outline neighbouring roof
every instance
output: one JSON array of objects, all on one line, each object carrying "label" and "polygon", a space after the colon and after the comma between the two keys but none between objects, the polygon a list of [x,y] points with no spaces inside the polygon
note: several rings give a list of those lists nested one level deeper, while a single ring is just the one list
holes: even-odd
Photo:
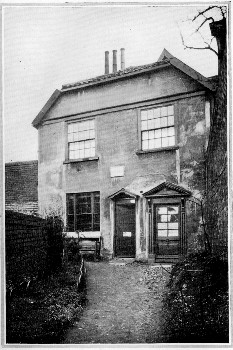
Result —
[{"label": "neighbouring roof", "polygon": [[149,64],[137,66],[129,67],[123,70],[119,70],[114,73],[106,74],[92,78],[68,84],[64,84],[61,90],[56,89],[50,98],[33,121],[32,125],[37,128],[42,121],[44,117],[48,111],[56,101],[60,95],[69,91],[81,89],[91,86],[96,85],[103,84],[121,79],[123,79],[140,74],[169,66],[173,66],[198,82],[203,86],[211,91],[215,91],[215,85],[212,80],[205,77],[172,55],[165,49],[164,49],[159,58],[156,62]]},{"label": "neighbouring roof", "polygon": [[38,202],[38,161],[25,161],[21,162],[13,162],[5,164],[5,199],[6,205],[13,203]]}]

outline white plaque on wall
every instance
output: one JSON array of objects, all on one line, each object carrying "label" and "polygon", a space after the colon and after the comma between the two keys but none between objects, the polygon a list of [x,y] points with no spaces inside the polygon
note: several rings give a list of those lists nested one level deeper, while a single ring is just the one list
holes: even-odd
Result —
[{"label": "white plaque on wall", "polygon": [[131,232],[123,232],[123,237],[131,237],[132,233],[131,235]]},{"label": "white plaque on wall", "polygon": [[110,171],[111,177],[123,177],[124,175],[124,166],[112,166],[111,168],[110,166]]}]

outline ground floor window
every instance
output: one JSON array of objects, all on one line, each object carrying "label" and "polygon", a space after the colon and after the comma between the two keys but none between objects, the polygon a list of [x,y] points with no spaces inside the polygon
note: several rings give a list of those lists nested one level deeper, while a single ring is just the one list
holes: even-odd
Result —
[{"label": "ground floor window", "polygon": [[67,194],[67,221],[68,231],[73,232],[78,230],[81,231],[100,231],[100,192],[85,192],[82,193]]}]

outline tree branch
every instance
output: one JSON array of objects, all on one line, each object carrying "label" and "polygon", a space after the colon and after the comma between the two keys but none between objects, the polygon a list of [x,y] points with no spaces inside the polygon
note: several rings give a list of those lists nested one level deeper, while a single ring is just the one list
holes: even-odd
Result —
[{"label": "tree branch", "polygon": [[201,27],[208,21],[211,20],[213,23],[214,21],[213,17],[205,17],[205,19],[199,26],[196,30],[195,32],[198,32]]},{"label": "tree branch", "polygon": [[199,17],[203,15],[207,12],[211,10],[212,9],[216,8],[220,9],[222,16],[225,17],[226,10],[225,13],[223,9],[226,7],[222,6],[218,6],[214,5],[216,6],[210,6],[206,9],[202,11],[198,11],[198,14],[191,20],[194,21]]},{"label": "tree branch", "polygon": [[205,42],[205,44],[208,46],[202,47],[197,47],[189,46],[185,44],[184,39],[181,32],[180,33],[181,37],[183,46],[186,48],[184,49],[192,49],[201,50],[205,50],[207,49],[213,52],[218,56],[218,52],[211,47],[210,44],[209,44]]}]

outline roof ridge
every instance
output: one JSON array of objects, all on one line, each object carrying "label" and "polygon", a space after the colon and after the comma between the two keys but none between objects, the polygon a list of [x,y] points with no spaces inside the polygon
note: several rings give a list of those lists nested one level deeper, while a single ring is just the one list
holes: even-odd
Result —
[{"label": "roof ridge", "polygon": [[105,74],[91,78],[86,79],[78,81],[79,82],[70,83],[62,85],[62,89],[60,90],[64,90],[78,86],[91,83],[92,82],[101,81],[120,76],[124,76],[130,73],[140,71],[144,69],[152,68],[158,66],[162,65],[166,63],[169,63],[170,61],[171,60],[167,59],[162,61],[157,61],[152,63],[136,66],[131,66],[122,70],[117,70],[119,71],[113,73]]}]

